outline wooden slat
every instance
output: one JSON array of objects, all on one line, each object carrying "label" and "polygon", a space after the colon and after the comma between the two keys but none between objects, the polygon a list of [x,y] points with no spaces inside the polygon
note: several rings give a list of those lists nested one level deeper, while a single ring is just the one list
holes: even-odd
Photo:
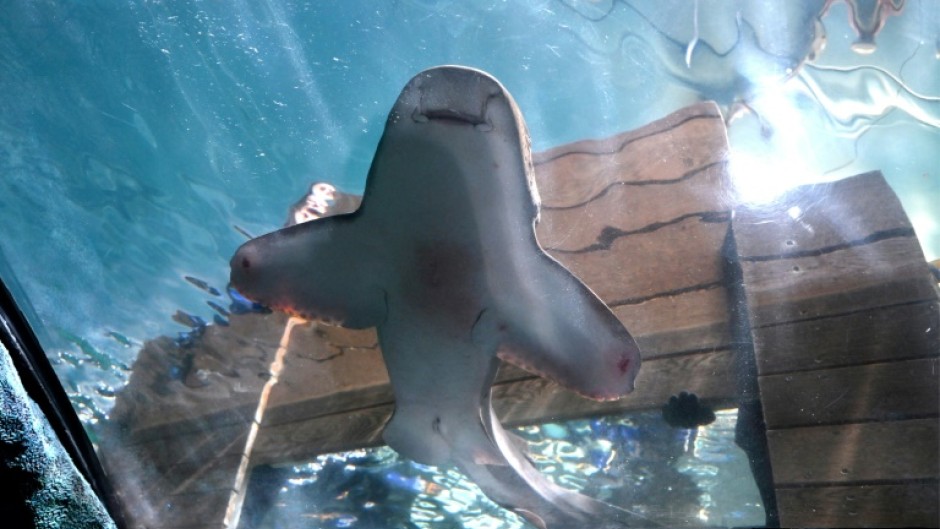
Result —
[{"label": "wooden slat", "polygon": [[936,299],[936,288],[927,281],[929,274],[921,249],[914,235],[894,237],[866,244],[838,249],[819,255],[777,258],[766,261],[743,261],[741,265],[746,279],[748,303],[754,327],[844,313],[847,309],[856,310]]},{"label": "wooden slat", "polygon": [[640,129],[599,140],[583,140],[534,155],[536,179],[542,202],[541,218],[536,231],[540,242],[550,253],[606,301],[639,342],[645,358],[725,347],[729,344],[727,294],[722,282],[723,266],[719,252],[730,223],[730,184],[726,172],[727,140],[722,117],[713,102],[690,106]]},{"label": "wooden slat", "polygon": [[940,414],[937,286],[930,273],[910,223],[895,195],[879,173],[871,173],[835,182],[797,188],[769,206],[737,208],[731,227],[759,376],[759,385],[780,519],[783,526],[827,526],[902,525],[922,521],[937,526],[936,509],[912,509],[909,514],[900,512],[908,505],[926,502],[936,505]]},{"label": "wooden slat", "polygon": [[732,341],[727,317],[718,317],[719,314],[728,314],[728,293],[722,283],[688,291],[675,295],[662,295],[634,303],[618,305],[612,308],[619,319],[627,324],[636,338],[645,358],[650,359],[669,354],[711,350],[727,347]]},{"label": "wooden slat", "polygon": [[[717,192],[725,186],[727,181],[724,162],[719,159],[707,165],[697,167],[684,174],[673,175],[673,181],[656,180],[651,183],[623,182],[613,184],[591,200],[576,207],[554,207],[543,204],[539,226],[540,238],[548,237],[554,242],[544,244],[548,250],[577,251],[597,245],[609,244],[610,237],[653,230],[664,225],[672,224],[690,216],[707,217],[722,217],[728,210],[727,196]],[[583,229],[584,222],[604,229],[604,234]],[[657,208],[650,208],[649,204],[659,204]]]},{"label": "wooden slat", "polygon": [[787,322],[804,320],[866,309],[937,299],[937,287],[931,276],[913,229],[898,200],[878,171],[830,183],[799,187],[769,205],[738,208],[735,213],[733,229],[738,261],[742,269],[751,324],[755,328]]},{"label": "wooden slat", "polygon": [[[166,339],[149,342],[141,352],[130,385],[135,391],[123,396],[115,407],[114,416],[134,417],[129,430],[137,438],[157,438],[211,430],[233,425],[244,426],[254,415],[258,397],[288,318],[281,314],[232,315],[229,327],[208,326],[197,347],[181,348]],[[358,405],[356,391],[382,399],[391,392],[374,329],[357,331],[315,324],[294,327],[281,379],[271,394],[270,407],[276,409],[286,404],[321,399],[318,405],[354,408]],[[167,373],[179,372],[179,377],[168,378]]]},{"label": "wooden slat", "polygon": [[940,492],[936,481],[898,485],[870,485],[784,488],[777,491],[777,500],[782,513],[780,521],[782,527],[935,527],[940,526],[940,504],[937,500]]},{"label": "wooden slat", "polygon": [[940,358],[930,358],[773,375],[761,377],[760,386],[765,412],[764,416],[768,427],[772,429],[797,426],[843,422],[886,421],[936,415],[940,406]]},{"label": "wooden slat", "polygon": [[727,217],[724,221],[691,217],[651,232],[645,232],[615,239],[607,249],[576,253],[548,252],[594,290],[607,304],[614,306],[678,294],[684,291],[704,288],[721,283],[723,264],[719,252],[728,229]]},{"label": "wooden slat", "polygon": [[913,235],[912,227],[898,199],[880,173],[876,171],[833,182],[798,187],[771,205],[736,208],[735,229],[736,238],[747,243],[738,247],[741,260],[826,251],[830,249],[863,243],[874,236],[899,235]]},{"label": "wooden slat", "polygon": [[755,333],[755,349],[758,361],[758,370],[761,375],[879,362],[888,360],[940,355],[940,302],[930,301],[891,307],[881,307],[829,317],[766,327]]},{"label": "wooden slat", "polygon": [[254,464],[286,464],[304,462],[323,453],[340,452],[358,448],[379,446],[383,444],[381,435],[384,427],[394,410],[392,402],[362,409],[264,427],[260,432],[253,456]]},{"label": "wooden slat", "polygon": [[778,486],[827,483],[844,484],[855,482],[936,479],[940,474],[940,463],[938,459],[938,418],[914,420],[796,428],[768,431],[774,479]]},{"label": "wooden slat", "polygon": [[[598,140],[584,140],[557,147],[533,155],[537,181],[543,206],[547,208],[570,207],[586,203],[622,182],[665,182],[674,181],[696,169],[727,160],[727,141],[723,119],[715,103],[707,102],[687,107],[639,129]],[[579,175],[575,177],[559,178],[554,175]]]}]

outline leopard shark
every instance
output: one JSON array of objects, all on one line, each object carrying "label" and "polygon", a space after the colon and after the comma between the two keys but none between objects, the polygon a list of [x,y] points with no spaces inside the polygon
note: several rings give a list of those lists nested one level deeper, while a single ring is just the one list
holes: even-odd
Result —
[{"label": "leopard shark", "polygon": [[507,90],[488,73],[460,66],[442,66],[423,71],[409,81],[394,104],[372,162],[360,207],[351,213],[303,222],[246,242],[231,259],[231,284],[243,295],[270,308],[308,319],[355,328],[375,327],[395,399],[395,411],[383,431],[384,442],[404,456],[422,464],[458,467],[498,504],[517,513],[541,529],[651,525],[643,517],[552,483],[535,468],[525,450],[525,443],[501,427],[492,406],[491,389],[501,358],[591,399],[614,400],[632,391],[641,362],[639,349],[633,337],[598,296],[541,248],[535,233],[539,207],[528,134],[522,114]]}]

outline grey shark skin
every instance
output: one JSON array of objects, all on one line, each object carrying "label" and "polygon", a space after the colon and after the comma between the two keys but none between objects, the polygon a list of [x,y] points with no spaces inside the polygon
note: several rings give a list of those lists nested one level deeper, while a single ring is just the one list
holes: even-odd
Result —
[{"label": "grey shark skin", "polygon": [[628,512],[553,484],[533,468],[518,440],[501,427],[490,405],[490,390],[500,357],[594,399],[616,399],[631,391],[640,365],[639,349],[630,334],[595,294],[541,249],[534,231],[538,208],[527,133],[520,112],[508,92],[490,75],[467,67],[443,66],[421,72],[407,84],[391,111],[369,174],[361,207],[356,212],[300,224],[248,241],[231,260],[231,282],[242,294],[270,307],[303,317],[358,328],[376,326],[395,397],[395,413],[382,434],[389,446],[415,461],[435,465],[458,465],[494,501],[519,513],[540,528],[621,527],[625,521],[649,525]]}]

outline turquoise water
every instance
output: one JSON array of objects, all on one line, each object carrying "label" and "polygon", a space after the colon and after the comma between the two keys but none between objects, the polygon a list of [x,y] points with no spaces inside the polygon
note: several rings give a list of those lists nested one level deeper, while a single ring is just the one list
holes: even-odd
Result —
[{"label": "turquoise water", "polygon": [[113,404],[114,392],[125,384],[139,348],[148,339],[189,330],[171,317],[179,311],[210,322],[220,313],[208,303],[223,303],[209,289],[225,290],[231,253],[250,234],[261,234],[281,226],[287,208],[317,179],[359,193],[388,111],[404,83],[419,70],[442,63],[466,64],[492,72],[511,91],[526,117],[535,150],[638,127],[699,99],[715,99],[729,118],[733,178],[745,200],[769,200],[790,186],[881,169],[905,206],[929,260],[940,257],[940,13],[932,0],[906,1],[903,12],[887,17],[870,55],[851,50],[858,37],[847,3],[837,1],[823,14],[823,2],[765,2],[569,0],[518,1],[350,0],[341,2],[243,1],[60,1],[9,0],[0,15],[0,274],[13,285],[92,435]]}]

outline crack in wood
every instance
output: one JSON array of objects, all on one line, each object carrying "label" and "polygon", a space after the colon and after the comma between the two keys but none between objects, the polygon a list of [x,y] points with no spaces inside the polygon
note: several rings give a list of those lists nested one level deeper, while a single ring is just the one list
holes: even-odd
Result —
[{"label": "crack in wood", "polygon": [[899,228],[890,229],[875,232],[865,237],[815,249],[794,251],[777,254],[750,256],[743,256],[739,257],[739,261],[750,262],[762,262],[810,257],[815,257],[855,247],[863,246],[892,238],[915,237],[915,233],[912,227],[901,227]]},{"label": "crack in wood", "polygon": [[608,302],[608,306],[612,308],[621,306],[641,304],[658,298],[675,296],[692,292],[708,290],[724,287],[725,283],[722,281],[717,281],[711,283],[701,284],[665,291],[645,296],[641,296]]},{"label": "crack in wood", "polygon": [[829,481],[816,481],[793,483],[779,483],[774,486],[778,489],[795,489],[818,488],[838,488],[861,487],[889,486],[894,485],[908,486],[916,484],[930,485],[937,484],[940,480],[933,478],[912,478],[910,479],[893,479],[871,480],[860,480],[833,482]]},{"label": "crack in wood", "polygon": [[888,420],[884,417],[856,418],[842,420],[813,422],[811,424],[803,423],[786,423],[768,428],[768,432],[793,431],[805,429],[865,425],[882,425],[888,423],[899,423],[921,421],[932,419],[940,419],[940,414],[934,413],[898,413]]},{"label": "crack in wood", "polygon": [[915,300],[889,304],[877,307],[864,307],[859,309],[836,313],[830,313],[802,318],[783,321],[777,321],[754,326],[754,330],[759,330],[783,326],[789,326],[795,324],[804,323],[822,320],[833,319],[865,313],[870,313],[876,311],[882,311],[902,307],[923,304],[929,304],[935,300],[930,299],[917,299]]},{"label": "crack in wood", "polygon": [[692,178],[716,166],[723,166],[727,164],[727,160],[720,160],[704,165],[683,173],[680,177],[672,179],[657,179],[626,181],[618,181],[610,184],[595,195],[582,202],[576,204],[560,206],[541,205],[541,210],[546,211],[558,211],[576,209],[584,206],[603,197],[612,189],[616,186],[636,186],[659,185],[669,185],[679,183]]},{"label": "crack in wood", "polygon": [[574,254],[587,253],[599,250],[609,250],[616,239],[637,234],[651,233],[668,226],[680,223],[691,218],[696,218],[705,223],[727,223],[732,219],[729,211],[705,211],[685,214],[670,220],[652,223],[643,227],[633,230],[623,230],[610,226],[605,226],[597,238],[598,242],[582,248],[574,249],[546,248],[549,252],[565,254]]}]

